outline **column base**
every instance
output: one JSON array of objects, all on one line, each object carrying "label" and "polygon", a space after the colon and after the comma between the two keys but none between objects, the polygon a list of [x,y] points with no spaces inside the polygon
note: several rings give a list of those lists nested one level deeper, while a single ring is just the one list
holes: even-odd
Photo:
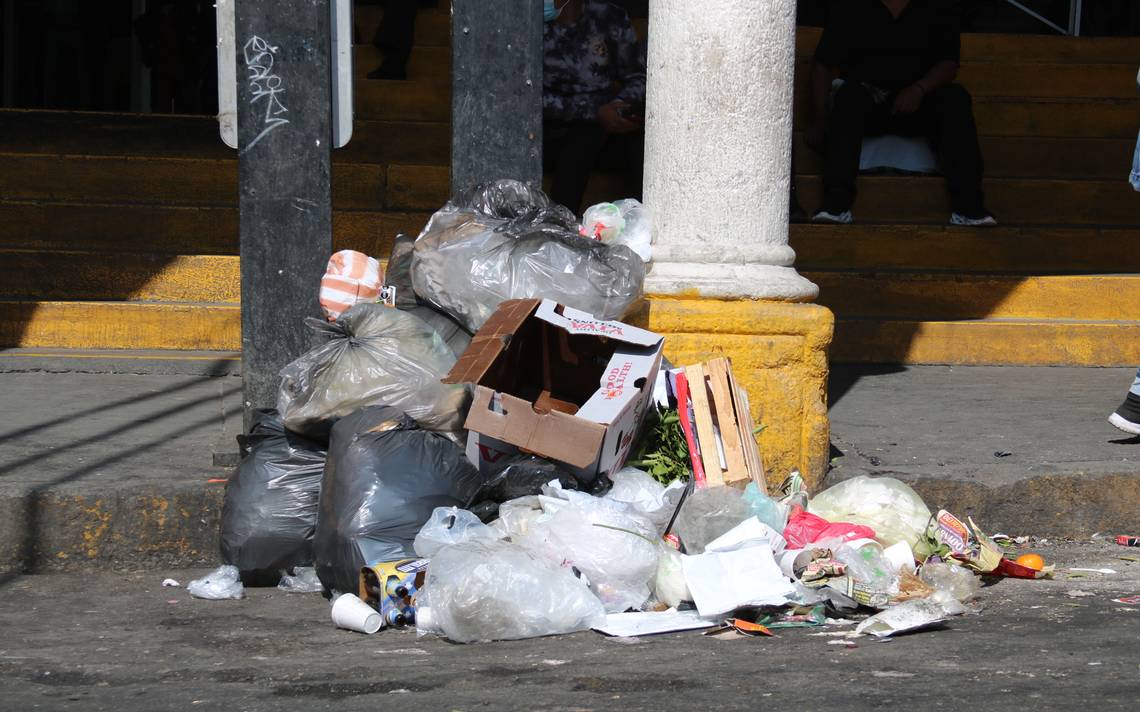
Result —
[{"label": "column base", "polygon": [[778,486],[793,469],[799,469],[812,493],[820,489],[829,464],[829,422],[827,412],[828,349],[834,329],[833,312],[820,305],[765,301],[650,296],[628,320],[665,336],[665,356],[676,365],[686,365],[722,355],[731,358],[737,381],[747,390],[755,423],[764,427],[758,438],[770,490]]},{"label": "column base", "polygon": [[760,299],[789,302],[804,302],[814,300],[818,295],[819,289],[815,284],[803,277],[792,267],[750,263],[744,264],[669,262],[655,262],[646,277],[645,286],[646,292],[652,294],[671,294],[691,297]]}]

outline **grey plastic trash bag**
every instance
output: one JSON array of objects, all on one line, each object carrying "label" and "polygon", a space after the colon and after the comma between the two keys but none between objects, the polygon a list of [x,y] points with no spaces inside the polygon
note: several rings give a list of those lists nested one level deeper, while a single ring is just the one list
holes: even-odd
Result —
[{"label": "grey plastic trash bag", "polygon": [[456,362],[456,356],[435,330],[421,319],[407,312],[372,303],[357,304],[332,324],[316,319],[305,320],[310,327],[329,336],[329,341],[311,350],[282,369],[277,407],[288,430],[314,438],[324,439],[335,421],[365,406],[386,405],[401,409],[426,429],[447,432],[461,431],[469,403],[469,393],[464,386],[441,384],[440,380]]},{"label": "grey plastic trash bag", "polygon": [[250,434],[240,437],[248,452],[227,483],[221,518],[220,547],[223,562],[237,566],[246,582],[275,584],[281,570],[310,565],[313,559],[312,541],[316,524],[318,501],[326,456],[325,449],[316,443],[286,431],[275,411],[255,411]]},{"label": "grey plastic trash bag", "polygon": [[356,591],[361,567],[373,563],[414,557],[414,538],[437,507],[463,506],[481,485],[481,478],[474,466],[468,462],[461,448],[443,435],[420,429],[411,418],[394,408],[379,406],[364,409],[339,420],[333,428],[323,482],[314,545],[317,574],[328,589],[344,592]]},{"label": "grey plastic trash bag", "polygon": [[412,283],[417,294],[457,319],[474,333],[504,300],[519,298],[548,298],[605,319],[619,319],[641,295],[645,273],[644,263],[630,248],[620,245],[612,246],[580,236],[575,216],[568,209],[551,203],[544,194],[517,181],[503,180],[478,186],[434,214],[415,244],[412,265]]}]

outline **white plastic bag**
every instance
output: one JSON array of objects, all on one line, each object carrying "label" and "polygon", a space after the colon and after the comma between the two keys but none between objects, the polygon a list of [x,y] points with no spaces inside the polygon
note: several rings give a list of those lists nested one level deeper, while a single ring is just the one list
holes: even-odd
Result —
[{"label": "white plastic bag", "polygon": [[240,580],[238,568],[232,565],[223,565],[200,579],[193,580],[187,585],[186,589],[193,597],[210,600],[217,600],[240,599],[244,597],[244,588]]},{"label": "white plastic bag", "polygon": [[425,523],[416,536],[414,542],[414,549],[418,557],[429,558],[435,557],[438,552],[445,547],[476,540],[494,541],[505,537],[503,532],[488,526],[470,511],[456,507],[438,507],[433,512],[430,519]]},{"label": "white plastic bag", "polygon": [[602,203],[589,207],[583,216],[582,235],[613,245],[626,245],[647,263],[652,260],[652,221],[646,208],[639,201],[632,199],[626,199],[608,203]]},{"label": "white plastic bag", "polygon": [[539,558],[520,546],[504,541],[479,540],[442,548],[428,566],[425,584],[417,599],[417,627],[420,634],[441,634],[456,642],[471,642],[520,639],[582,631],[605,622],[603,605],[570,570]]},{"label": "white plastic bag", "polygon": [[692,601],[692,596],[685,580],[683,569],[683,555],[676,550],[662,543],[659,558],[659,562],[654,582],[654,595],[657,600],[671,608],[675,608],[685,601]]},{"label": "white plastic bag", "polygon": [[639,609],[650,596],[650,582],[656,575],[659,557],[656,528],[649,520],[628,510],[621,503],[595,498],[580,492],[561,491],[569,500],[545,497],[553,507],[547,508],[547,515],[532,522],[528,534],[516,538],[521,544],[551,562],[577,568],[590,581],[590,588],[603,603],[607,612],[621,612],[630,608]]},{"label": "white plastic bag", "polygon": [[847,522],[869,526],[876,532],[876,539],[886,547],[903,540],[913,548],[925,532],[932,514],[915,490],[895,478],[859,476],[842,482],[820,493],[810,500],[808,511],[827,520],[835,522]]},{"label": "white plastic bag", "polygon": [[685,487],[683,482],[676,480],[666,487],[662,485],[647,473],[632,467],[625,467],[611,476],[613,487],[603,498],[627,504],[632,511],[650,520],[655,526],[659,534],[663,533],[679,502]]},{"label": "white plastic bag", "polygon": [[455,355],[434,329],[421,319],[407,312],[376,304],[363,303],[352,307],[332,325],[313,318],[306,321],[310,327],[331,337],[329,341],[309,351],[282,369],[277,409],[289,431],[315,438],[325,438],[336,420],[369,405],[387,405],[403,411],[425,429],[448,432],[461,431],[470,396],[463,385],[443,385],[440,380],[456,362]]}]

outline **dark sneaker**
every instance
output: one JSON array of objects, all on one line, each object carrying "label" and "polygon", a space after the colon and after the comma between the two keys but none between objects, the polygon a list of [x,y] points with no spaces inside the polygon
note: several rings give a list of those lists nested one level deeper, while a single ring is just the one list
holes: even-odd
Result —
[{"label": "dark sneaker", "polygon": [[1135,435],[1140,435],[1140,396],[1129,392],[1124,402],[1108,419],[1109,423],[1123,431]]}]

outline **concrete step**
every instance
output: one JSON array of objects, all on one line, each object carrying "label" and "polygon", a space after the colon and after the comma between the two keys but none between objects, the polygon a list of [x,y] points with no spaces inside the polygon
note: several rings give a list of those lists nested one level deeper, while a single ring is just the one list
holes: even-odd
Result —
[{"label": "concrete step", "polygon": [[[975,319],[839,318],[830,357],[837,362],[943,364],[1123,366],[1140,362],[1140,321],[991,318]],[[116,302],[8,301],[0,301],[0,345],[5,347],[87,349],[137,349],[230,351],[240,349],[240,307],[235,304]]]},{"label": "concrete step", "polygon": [[1140,250],[1136,250],[1136,230],[1132,228],[1074,228],[1041,226],[1027,227],[966,228],[942,225],[857,224],[842,226],[800,224],[791,226],[790,243],[797,253],[797,268],[809,272],[832,271],[901,271],[935,273],[1067,274],[1140,273]]},{"label": "concrete step", "polygon": [[1140,304],[1140,275],[1118,275],[1114,274],[1049,276],[963,275],[865,272],[807,272],[803,275],[820,286],[819,303],[830,308],[838,318],[874,318],[896,320],[953,321],[976,319],[1018,319],[1107,321],[1137,318],[1136,304]]},{"label": "concrete step", "polygon": [[362,80],[357,81],[354,87],[354,109],[357,120],[394,121],[450,122],[451,112],[451,94],[449,85],[434,82],[422,81]]},{"label": "concrete step", "polygon": [[884,319],[838,319],[829,358],[834,362],[857,363],[987,365],[1132,367],[1140,361],[1140,321],[1073,321],[997,318],[955,321],[888,320]]},{"label": "concrete step", "polygon": [[135,349],[233,351],[240,349],[240,307],[235,304],[112,302],[88,302],[9,300],[0,302],[0,344],[12,347],[86,349]]},{"label": "concrete step", "polygon": [[[0,109],[0,153],[11,153],[188,158],[206,158],[236,160],[236,152],[225,146],[219,137],[217,123],[212,117],[146,114]],[[333,151],[333,163],[423,163],[443,165],[449,161],[450,129],[447,124],[415,121],[364,120],[358,113],[351,140],[345,148]],[[396,85],[415,85],[401,82],[368,82],[390,88]]]},{"label": "concrete step", "polygon": [[[0,200],[0,249],[100,252],[113,259],[117,253],[130,252],[166,255],[238,255],[238,217],[236,206],[208,207],[196,206],[136,205],[6,201]],[[419,234],[431,213],[333,210],[334,248],[339,249],[357,249],[373,255],[387,256],[396,233]]]},{"label": "concrete step", "polygon": [[[1060,225],[1119,226],[1140,224],[1140,198],[1123,178],[1119,180],[1044,180],[1009,178],[987,178],[984,183],[987,205],[1005,225]],[[945,224],[949,220],[950,208],[942,177],[861,176],[858,182],[858,193],[854,209],[856,221]],[[800,176],[796,179],[800,202],[808,211],[822,204],[822,188],[819,176]]]},{"label": "concrete step", "polygon": [[[1140,53],[1140,38],[1128,37],[1064,37],[1056,35],[1029,35],[994,33],[964,33],[961,37],[961,54],[964,62],[1002,62],[1012,64],[1046,63],[1115,64],[1135,63],[1135,59]],[[798,59],[811,59],[823,31],[819,28],[801,27],[797,29],[796,54]]]},{"label": "concrete step", "polygon": [[[235,205],[237,201],[237,161],[231,160],[138,157],[0,154],[0,162],[6,169],[0,173],[0,193],[9,199],[44,201],[191,205],[214,206]],[[445,202],[450,191],[447,167],[364,164],[337,164],[332,171],[334,208],[339,209],[435,210]]]},{"label": "concrete step", "polygon": [[[1079,138],[983,136],[980,140],[987,175],[992,177],[1057,178],[1087,178],[1120,179],[1122,158],[1130,155],[1135,145],[1135,138],[1113,138],[1109,139]],[[816,174],[822,172],[823,164],[822,156],[806,145],[803,132],[797,132],[795,147],[796,170],[800,173]]]},{"label": "concrete step", "polygon": [[[443,46],[430,46],[418,45],[413,47],[407,66],[408,77],[409,81],[428,81],[442,83],[450,83],[452,55],[450,44]],[[372,44],[358,44],[353,47],[353,66],[354,74],[357,79],[365,79],[366,75],[380,66],[385,55]]]}]

